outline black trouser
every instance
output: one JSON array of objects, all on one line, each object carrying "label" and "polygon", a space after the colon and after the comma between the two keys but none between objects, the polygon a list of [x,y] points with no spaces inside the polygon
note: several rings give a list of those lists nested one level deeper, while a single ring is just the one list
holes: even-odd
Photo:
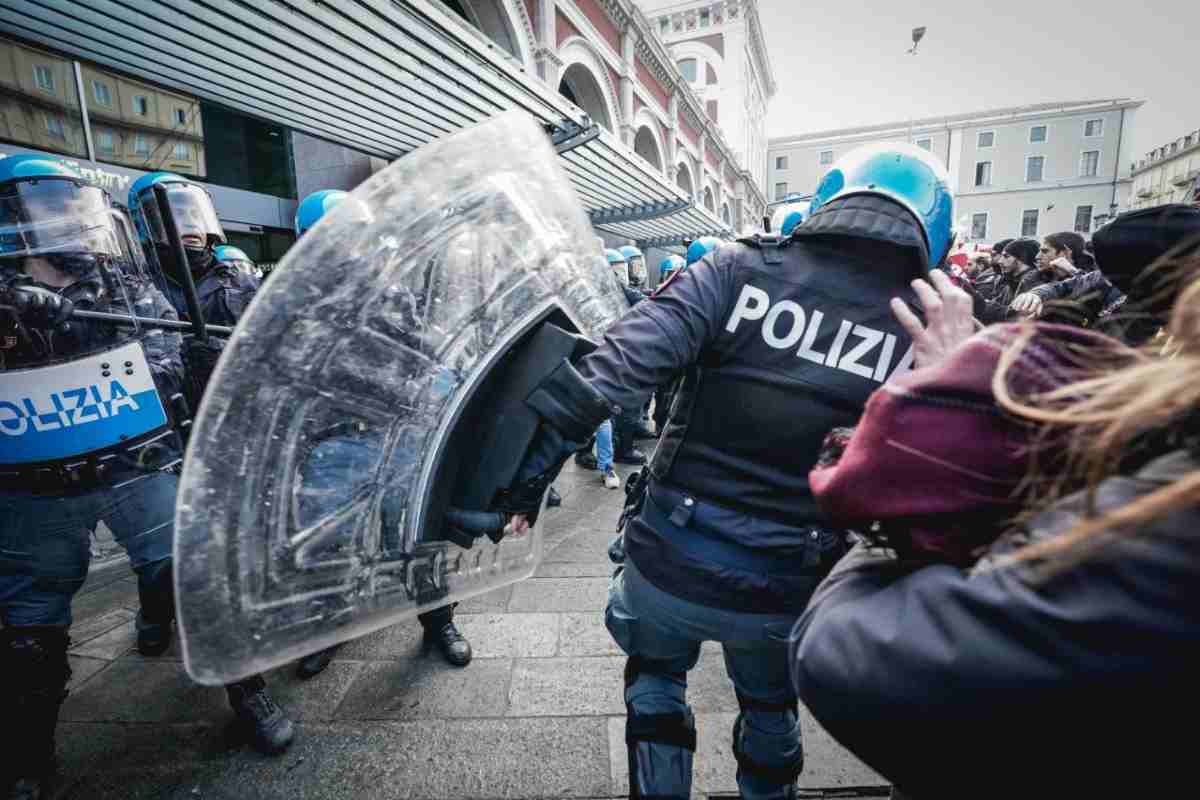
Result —
[{"label": "black trouser", "polygon": [[453,614],[457,603],[452,603],[418,615],[418,619],[426,632],[435,633],[439,631],[447,624],[453,622]]}]

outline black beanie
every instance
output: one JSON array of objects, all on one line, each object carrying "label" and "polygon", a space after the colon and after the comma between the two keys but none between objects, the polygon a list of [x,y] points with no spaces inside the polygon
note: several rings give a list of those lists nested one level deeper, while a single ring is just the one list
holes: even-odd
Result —
[{"label": "black beanie", "polygon": [[998,255],[1003,253],[1007,245],[1015,240],[1009,238],[999,240],[992,245],[992,252]]},{"label": "black beanie", "polygon": [[1093,234],[1095,257],[1101,271],[1108,280],[1133,299],[1148,296],[1154,289],[1149,282],[1139,285],[1138,276],[1158,259],[1178,246],[1190,242],[1200,245],[1200,208],[1181,204],[1169,204],[1125,213]]},{"label": "black beanie", "polygon": [[1009,242],[1005,247],[1005,253],[1014,257],[1027,266],[1036,266],[1036,260],[1040,245],[1037,240],[1029,238],[1021,238]]}]

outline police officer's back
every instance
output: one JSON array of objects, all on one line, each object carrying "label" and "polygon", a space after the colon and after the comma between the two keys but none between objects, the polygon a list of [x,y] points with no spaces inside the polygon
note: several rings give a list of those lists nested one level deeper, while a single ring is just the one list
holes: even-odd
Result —
[{"label": "police officer's back", "polygon": [[908,284],[944,256],[949,243],[953,203],[944,169],[923,150],[901,145],[855,151],[833,167],[815,194],[810,218],[784,240],[762,237],[718,248],[608,330],[604,344],[574,367],[565,361],[528,400],[544,421],[511,490],[510,509],[533,511],[563,458],[603,418],[622,408],[637,408],[671,373],[688,370],[653,462],[645,499],[625,529],[626,565],[615,575],[607,615],[608,629],[630,658],[625,675],[632,796],[688,796],[695,725],[685,699],[686,673],[696,662],[703,639],[721,640],[742,711],[733,732],[741,792],[745,798],[791,797],[803,761],[795,696],[787,673],[786,633],[818,583],[844,549],[843,534],[826,527],[808,489],[807,474],[829,429],[854,423],[872,390],[911,364],[910,341],[888,307],[892,296],[912,297]]}]

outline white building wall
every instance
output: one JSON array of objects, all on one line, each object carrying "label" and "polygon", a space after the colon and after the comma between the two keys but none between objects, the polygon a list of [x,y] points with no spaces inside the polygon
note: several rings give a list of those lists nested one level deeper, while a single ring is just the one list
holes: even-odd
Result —
[{"label": "white building wall", "polygon": [[[1114,101],[1101,103],[1046,105],[952,117],[943,121],[919,121],[911,127],[905,123],[771,140],[768,164],[768,196],[774,201],[782,183],[789,193],[811,194],[830,165],[820,163],[821,152],[831,152],[833,161],[853,149],[868,144],[888,142],[928,142],[930,151],[946,165],[957,197],[956,220],[969,238],[971,216],[986,212],[991,220],[984,241],[1020,234],[1022,213],[1029,208],[1039,210],[1039,234],[1074,229],[1076,207],[1092,205],[1093,219],[1106,217],[1115,201],[1118,211],[1128,209],[1131,183],[1129,151],[1138,102]],[[1041,181],[1026,181],[1029,157],[1044,158]],[[977,163],[991,161],[991,181],[984,186],[975,186]],[[1096,175],[1081,175],[1083,153],[1098,152]],[[1085,136],[1087,120],[1101,120],[1100,135]],[[1045,142],[1030,142],[1033,126],[1046,126]],[[980,133],[992,133],[992,146],[980,147]],[[779,157],[786,157],[786,167],[780,166]]]},{"label": "white building wall", "polygon": [[1162,204],[1194,201],[1193,193],[1200,182],[1200,130],[1196,130],[1151,152],[1139,161],[1134,172],[1130,203],[1132,208],[1144,208]]}]

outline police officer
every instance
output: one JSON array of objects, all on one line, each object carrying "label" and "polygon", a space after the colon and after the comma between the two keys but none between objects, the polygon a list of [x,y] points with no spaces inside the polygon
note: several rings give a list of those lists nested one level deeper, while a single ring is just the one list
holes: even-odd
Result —
[{"label": "police officer", "polygon": [[[202,314],[206,323],[234,326],[258,287],[257,279],[231,265],[218,263],[213,249],[226,240],[207,190],[184,178],[168,173],[150,173],[135,181],[129,191],[129,208],[145,252],[157,271],[154,277],[179,316],[186,317],[187,309],[183,285],[184,270],[191,271]],[[268,754],[278,754],[289,748],[295,732],[292,723],[267,692],[264,679],[259,674],[227,686],[228,701],[256,748]],[[138,650],[145,656],[159,656],[170,646],[175,609],[170,560],[163,565],[162,579],[152,591],[142,594],[138,625]],[[197,408],[225,341],[211,335],[205,341],[189,335],[183,340],[184,392],[191,410]],[[187,264],[179,264],[170,243],[152,187],[162,183],[167,189],[169,204],[186,252]]]},{"label": "police officer", "polygon": [[239,248],[229,245],[221,245],[214,247],[213,251],[218,266],[222,266],[234,269],[254,278],[261,284],[263,277],[262,271],[246,253]]},{"label": "police officer", "polygon": [[[933,157],[915,146],[887,145],[857,149],[833,166],[816,191],[809,219],[786,239],[759,237],[716,248],[609,329],[601,346],[574,365],[564,361],[526,401],[543,419],[506,500],[517,532],[525,531],[549,480],[576,442],[590,434],[598,420],[624,407],[637,407],[669,374],[688,369],[672,421],[656,450],[646,493],[624,530],[627,560],[614,576],[605,622],[628,657],[625,675],[631,797],[689,797],[695,723],[686,699],[687,673],[697,662],[703,640],[721,641],[741,710],[734,727],[733,744],[742,798],[793,798],[803,762],[797,701],[788,676],[786,642],[789,630],[820,580],[845,550],[845,535],[826,525],[806,484],[823,439],[832,428],[854,424],[871,392],[912,361],[911,341],[888,307],[891,297],[916,300],[909,283],[943,258],[954,210],[946,171]],[[644,347],[649,336],[665,340],[660,347]]]},{"label": "police officer", "polygon": [[670,278],[674,274],[685,267],[687,262],[683,257],[673,254],[660,261],[660,277],[658,287],[661,288]]},{"label": "police officer", "polygon": [[[301,473],[304,483],[317,491],[310,495],[319,507],[326,506],[331,512],[339,501],[336,484],[346,472],[375,458],[367,452],[377,441],[371,437],[336,431],[314,444],[315,457],[306,461]],[[451,665],[462,667],[470,663],[472,656],[471,646],[453,623],[455,602],[418,615],[426,643],[433,643]],[[320,190],[305,197],[298,206],[294,224],[297,236],[301,237],[327,213],[346,199],[349,194],[338,190]],[[340,646],[336,645],[300,659],[297,669],[298,677],[310,678],[326,670]]]},{"label": "police officer", "polygon": [[[645,453],[634,445],[638,438],[654,438],[641,421],[641,407],[634,409],[623,409],[612,417],[613,461],[617,463],[644,466],[647,460]],[[645,298],[643,293],[630,286],[630,265],[623,250],[607,248],[604,255],[617,277],[628,303],[633,306]],[[607,471],[605,471],[606,486],[609,481]]]},{"label": "police officer", "polygon": [[648,277],[644,255],[640,249],[632,245],[621,246],[618,250],[628,263],[628,285],[635,290],[644,293],[648,286]]},{"label": "police officer", "polygon": [[109,196],[56,158],[17,154],[0,162],[0,416],[0,651],[0,707],[6,733],[0,783],[8,797],[37,798],[54,765],[54,732],[71,673],[67,657],[72,598],[85,581],[90,561],[90,538],[103,520],[128,554],[142,598],[155,593],[169,570],[177,477],[171,470],[181,459],[181,446],[169,423],[170,398],[179,394],[183,375],[178,334],[72,319],[74,309],[175,320],[175,312],[148,280],[139,280],[136,266],[126,260],[128,246]]}]

